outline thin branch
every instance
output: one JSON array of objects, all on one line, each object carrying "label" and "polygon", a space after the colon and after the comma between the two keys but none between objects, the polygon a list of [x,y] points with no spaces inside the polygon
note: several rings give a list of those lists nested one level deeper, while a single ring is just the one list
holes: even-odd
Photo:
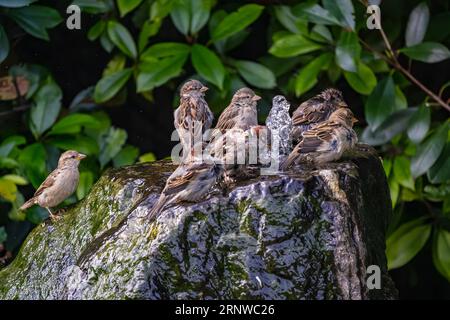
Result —
[{"label": "thin branch", "polygon": [[26,105],[22,105],[7,111],[0,112],[0,117],[4,116],[18,112],[24,111],[29,109],[33,105],[29,104],[24,104]]}]

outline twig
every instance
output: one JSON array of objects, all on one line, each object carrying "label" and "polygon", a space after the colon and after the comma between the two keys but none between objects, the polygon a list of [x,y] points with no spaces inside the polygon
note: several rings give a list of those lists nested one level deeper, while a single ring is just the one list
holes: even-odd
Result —
[{"label": "twig", "polygon": [[0,112],[0,117],[8,115],[13,113],[18,112],[24,111],[28,109],[33,105],[30,104],[25,104],[27,105],[22,105],[7,111]]}]

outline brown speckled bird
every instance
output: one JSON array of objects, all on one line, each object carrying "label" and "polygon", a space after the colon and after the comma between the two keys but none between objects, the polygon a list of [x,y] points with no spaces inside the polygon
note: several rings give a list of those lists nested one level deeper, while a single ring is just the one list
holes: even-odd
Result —
[{"label": "brown speckled bird", "polygon": [[209,89],[197,80],[189,80],[184,84],[180,90],[180,104],[174,113],[174,125],[180,137],[181,142],[183,146],[183,156],[191,156],[193,152],[193,147],[196,142],[195,138],[201,138],[204,132],[210,128],[212,124],[214,116],[205,100],[205,92]]},{"label": "brown speckled bird", "polygon": [[205,163],[207,162],[191,161],[192,162],[180,164],[168,179],[164,188],[159,198],[154,205],[148,215],[150,222],[157,218],[160,212],[169,204],[177,204],[183,202],[195,202],[204,198],[214,185],[221,177],[223,170],[222,166],[213,162]]},{"label": "brown speckled bird", "polygon": [[332,113],[339,108],[346,108],[348,107],[344,100],[341,92],[337,89],[329,88],[317,95],[301,104],[294,112],[292,118],[293,127],[292,134],[293,141],[300,141],[302,133],[314,127],[320,123],[328,119],[331,114]]},{"label": "brown speckled bird", "polygon": [[303,133],[302,139],[297,145],[281,166],[284,171],[295,164],[322,164],[340,159],[344,152],[354,147],[357,142],[357,136],[355,132],[352,128],[354,123],[358,122],[349,108],[339,108],[330,115],[329,119],[325,121],[313,128]]},{"label": "brown speckled bird", "polygon": [[76,190],[79,180],[79,173],[78,168],[80,161],[87,156],[72,150],[68,150],[62,154],[59,159],[57,168],[49,174],[49,175],[40,186],[35,193],[33,197],[23,204],[20,208],[20,210],[24,210],[36,204],[47,209],[52,219],[56,217],[52,212],[50,208],[56,207],[72,194]]}]

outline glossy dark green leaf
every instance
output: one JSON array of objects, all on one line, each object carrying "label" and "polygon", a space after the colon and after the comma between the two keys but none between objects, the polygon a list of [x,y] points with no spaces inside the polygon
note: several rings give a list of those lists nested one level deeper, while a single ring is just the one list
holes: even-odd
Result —
[{"label": "glossy dark green leaf", "polygon": [[434,63],[442,61],[450,58],[450,52],[448,48],[442,44],[438,43],[430,42],[424,42],[413,46],[400,49],[399,51],[403,53],[412,59],[428,63]]},{"label": "glossy dark green leaf", "polygon": [[408,21],[405,34],[405,42],[407,47],[409,47],[421,43],[424,38],[428,26],[429,18],[430,13],[426,2],[420,2],[411,12]]},{"label": "glossy dark green leaf", "polygon": [[352,88],[357,92],[365,95],[369,95],[376,86],[377,85],[377,81],[376,77],[370,68],[360,61],[357,68],[357,72],[344,71],[344,76]]},{"label": "glossy dark green leaf", "polygon": [[126,145],[113,159],[113,163],[115,167],[119,167],[134,164],[136,160],[139,155],[139,149],[135,147],[130,145]]},{"label": "glossy dark green leaf", "polygon": [[22,169],[26,176],[29,181],[30,181],[34,188],[38,188],[43,181],[46,177],[47,173],[46,168],[46,161],[47,155],[44,146],[40,143],[36,143],[28,146],[23,149],[20,154],[18,160]]},{"label": "glossy dark green leaf", "polygon": [[190,33],[195,34],[199,32],[207,23],[210,16],[210,11],[213,4],[213,0],[190,0]]},{"label": "glossy dark green leaf", "polygon": [[117,3],[121,17],[125,16],[128,13],[132,11],[136,8],[141,4],[143,0],[117,0]]},{"label": "glossy dark green leaf", "polygon": [[15,147],[26,143],[26,141],[25,137],[17,135],[13,135],[6,138],[0,143],[0,157],[8,157]]},{"label": "glossy dark green leaf", "polygon": [[94,182],[94,176],[92,172],[88,171],[83,171],[81,172],[80,173],[79,184],[78,184],[76,192],[77,198],[79,200],[83,199],[89,192]]},{"label": "glossy dark green leaf", "polygon": [[311,52],[322,48],[323,45],[313,42],[301,35],[290,35],[284,36],[276,40],[272,46],[269,51],[272,55],[283,58],[287,57],[291,57]]},{"label": "glossy dark green leaf", "polygon": [[272,71],[263,65],[255,62],[242,60],[238,60],[234,63],[240,75],[250,84],[255,87],[265,89],[273,89],[276,85],[276,79]]},{"label": "glossy dark green leaf", "polygon": [[333,41],[333,37],[331,33],[327,27],[323,25],[316,24],[311,30],[309,37],[312,40],[319,42],[332,43]]},{"label": "glossy dark green leaf", "polygon": [[274,6],[275,16],[280,23],[282,25],[288,30],[293,33],[300,34],[306,34],[308,31],[307,25],[307,21],[299,18],[293,14],[291,8],[285,5]]},{"label": "glossy dark green leaf", "polygon": [[192,48],[192,53],[191,57],[192,61],[194,67],[201,77],[214,84],[220,89],[223,90],[223,84],[225,77],[225,69],[221,61],[217,55],[209,49],[203,45],[195,44]]},{"label": "glossy dark green leaf", "polygon": [[425,173],[436,161],[440,155],[445,145],[447,139],[448,129],[448,124],[444,123],[429,137],[418,147],[415,155],[411,161],[411,170],[413,177],[417,177]]},{"label": "glossy dark green leaf", "polygon": [[107,29],[110,40],[120,49],[123,53],[132,58],[137,58],[137,49],[134,41],[131,35],[127,29],[123,25],[116,21],[109,21],[107,25]]},{"label": "glossy dark green leaf", "polygon": [[54,125],[48,134],[48,135],[52,135],[71,134],[78,133],[81,131],[81,127],[96,127],[99,123],[93,116],[86,114],[77,113],[73,113],[63,118]]},{"label": "glossy dark green leaf", "polygon": [[395,96],[395,88],[394,83],[392,77],[388,76],[388,77],[380,81],[374,89],[370,95],[366,103],[365,107],[365,111],[366,119],[369,124],[372,131],[377,130],[384,120],[388,118],[392,113],[396,111]]},{"label": "glossy dark green leaf", "polygon": [[0,0],[0,6],[2,7],[13,8],[17,8],[26,6],[36,1],[37,0]]},{"label": "glossy dark green leaf", "polygon": [[108,32],[104,32],[100,37],[100,42],[102,46],[107,52],[111,53],[112,49],[114,48],[114,44],[111,40],[108,34]]},{"label": "glossy dark green leaf", "polygon": [[333,16],[334,16],[341,26],[349,29],[354,30],[355,26],[354,12],[354,8],[351,0],[323,0],[323,4],[325,9]]},{"label": "glossy dark green leaf", "polygon": [[386,254],[388,261],[388,269],[390,270],[401,267],[411,261],[424,246],[430,236],[431,230],[431,224],[426,224],[422,218],[420,218],[404,224],[397,229],[387,240],[386,245]]},{"label": "glossy dark green leaf", "polygon": [[340,23],[330,12],[319,5],[309,3],[305,3],[300,6],[298,12],[301,18],[313,23],[327,25],[340,25]]},{"label": "glossy dark green leaf", "polygon": [[146,61],[155,61],[156,59],[183,55],[188,55],[190,51],[190,47],[186,44],[174,42],[164,42],[153,45],[143,52],[141,56],[141,60]]},{"label": "glossy dark green leaf", "polygon": [[423,105],[422,105],[414,115],[411,119],[408,129],[407,133],[410,140],[417,144],[421,142],[426,136],[428,132],[430,125],[431,117],[431,113],[429,108]]},{"label": "glossy dark green leaf", "polygon": [[358,37],[355,32],[351,32],[342,30],[335,50],[336,63],[344,70],[351,72],[358,72],[358,65],[360,57],[361,51],[361,47],[359,44]]},{"label": "glossy dark green leaf", "polygon": [[58,85],[53,82],[47,84],[40,88],[36,95],[34,99],[35,103],[31,109],[30,114],[30,128],[34,135],[36,139],[37,138],[48,129],[51,127],[56,120],[59,114],[61,108],[62,92]]},{"label": "glossy dark green leaf", "polygon": [[244,29],[256,20],[261,14],[264,8],[263,6],[254,4],[248,4],[241,7],[236,11],[227,15],[217,26],[212,32],[211,37],[212,41],[217,41],[228,37]]},{"label": "glossy dark green leaf", "polygon": [[125,130],[111,127],[108,133],[103,146],[100,152],[99,161],[102,168],[118,154],[122,148],[127,138],[127,134]]},{"label": "glossy dark green leaf", "polygon": [[9,53],[10,46],[9,45],[9,41],[6,33],[2,25],[0,25],[0,64],[6,59]]},{"label": "glossy dark green leaf", "polygon": [[434,165],[428,170],[427,175],[430,182],[435,184],[438,183],[443,183],[450,180],[450,142],[447,142],[442,152],[439,157],[436,161]]},{"label": "glossy dark green leaf", "polygon": [[160,86],[180,74],[188,56],[187,54],[178,55],[157,60],[144,62],[139,65],[139,72],[137,78],[137,91],[140,92],[151,90],[156,87]]},{"label": "glossy dark green leaf", "polygon": [[301,95],[309,90],[314,87],[317,82],[318,75],[321,69],[325,68],[330,62],[332,58],[332,53],[324,53],[313,60],[304,67],[299,73],[295,79],[295,93],[297,97],[301,96]]},{"label": "glossy dark green leaf", "polygon": [[433,261],[436,268],[441,274],[443,276],[450,282],[450,232],[444,229],[439,229],[434,239],[433,244]]},{"label": "glossy dark green leaf", "polygon": [[83,13],[97,14],[101,13],[105,13],[112,10],[113,8],[113,2],[111,1],[97,0],[75,0],[71,3],[77,5],[81,8],[81,9]]},{"label": "glossy dark green leaf", "polygon": [[100,20],[89,29],[87,36],[90,41],[93,41],[100,37],[103,32],[105,31],[106,27],[106,23],[104,20]]},{"label": "glossy dark green leaf", "polygon": [[389,177],[391,172],[392,167],[392,163],[393,163],[392,159],[388,158],[382,158],[382,163],[385,173],[386,177]]},{"label": "glossy dark green leaf", "polygon": [[84,154],[89,155],[99,155],[99,148],[95,140],[89,137],[82,135],[56,135],[48,138],[48,143],[63,150],[75,150]]},{"label": "glossy dark green leaf", "polygon": [[412,190],[416,189],[415,188],[414,180],[413,180],[410,169],[410,161],[407,157],[403,156],[397,156],[394,160],[393,169],[394,175],[397,182],[401,185]]},{"label": "glossy dark green leaf", "polygon": [[102,103],[107,101],[116,95],[119,91],[126,83],[130,77],[132,73],[132,69],[128,68],[123,70],[107,76],[101,79],[96,85],[94,94],[94,98],[97,103]]},{"label": "glossy dark green leaf", "polygon": [[139,34],[138,44],[139,52],[142,52],[148,44],[149,38],[155,36],[158,32],[161,26],[161,20],[153,21],[146,20],[143,25]]},{"label": "glossy dark green leaf", "polygon": [[43,39],[48,41],[49,37],[47,31],[48,28],[52,28],[59,24],[62,20],[62,19],[57,10],[48,7],[36,5],[32,5],[14,9],[10,9],[7,14],[23,29],[28,33],[38,38]]}]

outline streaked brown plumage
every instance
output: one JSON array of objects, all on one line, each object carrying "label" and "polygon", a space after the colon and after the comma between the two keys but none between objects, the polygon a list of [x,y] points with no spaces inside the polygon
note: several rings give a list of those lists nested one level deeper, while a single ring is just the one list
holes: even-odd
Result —
[{"label": "streaked brown plumage", "polygon": [[309,163],[316,164],[321,164],[334,161],[340,159],[344,152],[354,147],[357,141],[357,136],[352,128],[353,124],[357,121],[350,109],[346,108],[339,108],[331,114],[329,119],[319,124],[313,128],[303,133],[301,140],[281,166],[284,171],[295,164]]},{"label": "streaked brown plumage", "polygon": [[49,175],[40,186],[35,193],[33,197],[23,204],[20,208],[20,210],[24,210],[36,204],[48,210],[51,218],[55,218],[55,216],[50,209],[57,206],[72,194],[76,190],[79,180],[79,174],[78,167],[80,160],[84,159],[86,156],[70,149],[62,154],[59,159],[57,168],[49,174]]},{"label": "streaked brown plumage", "polygon": [[197,80],[190,80],[182,86],[180,93],[180,104],[174,113],[174,125],[180,137],[184,152],[184,156],[192,156],[194,143],[200,142],[195,140],[202,137],[203,133],[211,127],[214,117],[204,97],[205,92],[209,89]]},{"label": "streaked brown plumage", "polygon": [[336,89],[329,88],[317,95],[301,104],[294,112],[292,118],[293,127],[292,134],[293,141],[299,141],[303,132],[313,128],[320,123],[328,119],[333,112],[339,108],[346,108],[347,106],[340,91]]}]

